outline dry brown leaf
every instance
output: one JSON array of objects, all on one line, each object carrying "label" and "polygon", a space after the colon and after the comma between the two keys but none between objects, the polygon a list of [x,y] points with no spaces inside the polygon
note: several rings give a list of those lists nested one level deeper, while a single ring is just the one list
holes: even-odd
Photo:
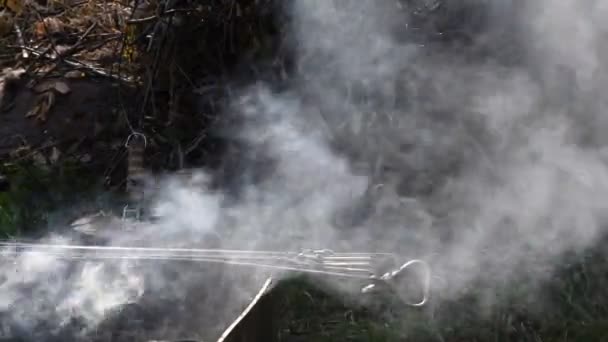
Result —
[{"label": "dry brown leaf", "polygon": [[56,81],[54,84],[54,89],[59,93],[63,95],[64,95],[68,94],[71,90],[70,88],[65,82],[61,81]]},{"label": "dry brown leaf", "polygon": [[24,0],[6,0],[4,5],[17,15],[19,15],[23,13],[24,7]]},{"label": "dry brown leaf", "polygon": [[34,91],[40,93],[48,92],[49,91],[53,90],[63,95],[64,95],[68,94],[71,90],[67,83],[63,81],[58,80],[54,80],[52,81],[48,81],[42,82],[38,84],[34,87]]},{"label": "dry brown leaf", "polygon": [[51,87],[51,83],[47,82],[40,82],[33,87],[33,90],[37,93],[42,93],[48,91]]},{"label": "dry brown leaf", "polygon": [[34,25],[34,34],[38,39],[43,38],[46,36],[46,29],[43,22],[36,22]]},{"label": "dry brown leaf", "polygon": [[25,73],[25,69],[23,68],[4,68],[0,73],[0,81],[13,80],[17,80],[21,78]]},{"label": "dry brown leaf", "polygon": [[85,73],[81,71],[77,70],[72,70],[65,73],[64,77],[69,79],[82,78],[85,76]]},{"label": "dry brown leaf", "polygon": [[52,90],[53,88],[53,83],[48,81],[44,82],[41,82],[35,85],[36,86],[32,89],[37,93],[45,93]]},{"label": "dry brown leaf", "polygon": [[60,33],[64,31],[66,26],[60,19],[53,17],[47,17],[42,20],[35,23],[34,26],[34,32],[37,38],[43,38],[51,34]]},{"label": "dry brown leaf", "polygon": [[25,114],[26,119],[27,118],[37,116],[40,109],[40,106],[37,102],[34,107],[35,108],[33,108]]},{"label": "dry brown leaf", "polygon": [[38,96],[36,100],[35,106],[26,115],[26,117],[34,117],[39,123],[43,123],[47,121],[49,112],[51,108],[55,102],[55,95],[53,91],[48,91]]},{"label": "dry brown leaf", "polygon": [[71,47],[67,45],[56,45],[54,49],[57,55],[62,55],[62,56],[71,49]]},{"label": "dry brown leaf", "polygon": [[44,19],[44,23],[49,33],[57,33],[61,32],[65,30],[65,25],[59,18],[53,17],[48,17]]},{"label": "dry brown leaf", "polygon": [[12,15],[4,11],[0,12],[0,36],[3,37],[9,34],[13,31],[13,25],[14,21]]}]

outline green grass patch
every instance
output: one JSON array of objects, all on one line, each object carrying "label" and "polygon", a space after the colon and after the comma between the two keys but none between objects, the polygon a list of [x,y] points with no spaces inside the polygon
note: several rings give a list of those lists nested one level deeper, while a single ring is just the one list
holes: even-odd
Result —
[{"label": "green grass patch", "polygon": [[369,341],[373,342],[414,341],[418,342],[509,341],[536,342],[597,342],[608,341],[608,270],[604,251],[601,246],[583,255],[572,258],[547,282],[537,292],[523,293],[510,288],[494,289],[498,302],[489,310],[481,310],[480,304],[481,292],[473,292],[457,300],[443,301],[425,309],[401,307],[389,297],[379,299],[380,303],[369,306],[358,305],[304,279],[292,279],[281,284],[276,288],[277,308],[274,316],[277,321],[277,340],[281,342]]},{"label": "green grass patch", "polygon": [[53,215],[64,207],[76,203],[91,200],[96,186],[91,175],[77,163],[66,162],[61,165],[57,165],[53,167],[40,167],[29,161],[18,163],[7,163],[0,165],[0,173],[5,174],[11,185],[9,191],[0,193],[0,238],[13,237],[35,232],[47,228],[48,224],[52,222]]}]

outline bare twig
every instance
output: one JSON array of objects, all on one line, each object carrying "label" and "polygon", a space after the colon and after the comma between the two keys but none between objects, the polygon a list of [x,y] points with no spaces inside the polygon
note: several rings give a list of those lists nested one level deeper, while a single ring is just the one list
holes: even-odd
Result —
[{"label": "bare twig", "polygon": [[[16,33],[18,42],[21,46],[25,46],[25,42],[23,36],[23,34],[17,23],[15,21],[14,25],[14,29]],[[29,54],[27,50],[27,49],[22,48],[22,57],[25,59],[29,58]]]},{"label": "bare twig", "polygon": [[[39,54],[34,61],[30,64],[26,70],[26,74],[29,74],[36,66],[38,61],[48,54],[52,47],[48,47]],[[27,51],[27,49],[24,50]]]},{"label": "bare twig", "polygon": [[[132,81],[126,78],[121,77],[112,74],[104,69],[84,63],[75,59],[64,58],[59,60],[68,65],[73,67],[82,68],[87,70],[94,74],[101,76],[110,78],[127,83],[131,83]],[[54,56],[45,55],[44,53],[32,48],[25,46],[16,46],[27,50],[36,56],[41,56],[48,59],[53,61],[57,61],[58,57]],[[8,47],[14,47],[13,45]]]},{"label": "bare twig", "polygon": [[61,15],[61,14],[66,12],[66,10],[70,9],[70,10],[83,5],[87,4],[91,0],[84,0],[74,3],[73,3],[68,6],[59,10],[51,11],[46,10],[48,9],[43,8],[39,5],[36,6],[37,9],[42,15],[47,16],[56,16]]},{"label": "bare twig", "polygon": [[66,53],[62,53],[64,57],[69,57],[81,51],[86,49],[91,50],[89,51],[95,50],[114,40],[121,38],[121,36],[119,35],[113,35],[115,36],[110,36],[102,40],[98,41],[94,44],[88,45],[90,46],[85,46],[81,45],[76,47],[71,51],[70,52],[70,56],[66,56]]},{"label": "bare twig", "polygon": [[160,15],[155,15],[147,17],[135,19],[130,19],[125,22],[128,24],[142,24],[152,22],[158,20],[162,16],[168,16],[176,13],[183,12],[187,12],[185,13],[191,12],[194,10],[192,9],[171,9],[166,11],[165,11]]},{"label": "bare twig", "polygon": [[207,131],[202,131],[197,138],[193,141],[191,143],[186,149],[183,153],[184,155],[188,155],[196,149],[200,144],[208,135]]},{"label": "bare twig", "polygon": [[[87,47],[83,47],[81,43],[86,37],[86,31],[85,34],[79,38],[82,38],[66,51],[62,52],[60,57],[63,58],[69,57],[87,48],[94,50],[106,44],[107,43],[120,37],[120,35],[109,36],[109,37],[103,40],[92,46]],[[26,69],[26,73],[29,74],[35,66],[38,61],[44,57],[51,60],[56,61],[57,59],[56,57],[48,54],[52,48],[51,46],[38,54],[34,62]],[[52,67],[47,70],[44,74],[39,77],[40,79],[44,78],[56,69],[59,63],[55,63]],[[38,81],[32,80],[29,87],[33,87]],[[93,27],[92,25],[87,32],[91,32],[90,31]],[[68,61],[67,65],[70,65],[70,61]],[[74,62],[83,63],[78,61]]]},{"label": "bare twig", "polygon": [[93,22],[93,23],[78,39],[74,45],[73,45],[67,50],[63,53],[66,56],[72,53],[83,41],[92,31],[96,26],[98,22]]},{"label": "bare twig", "polygon": [[[66,57],[68,57],[72,55],[76,52],[77,52],[79,47],[83,41],[90,33],[96,26],[97,22],[94,22],[78,39],[75,44],[66,50],[59,53],[57,57],[58,58],[62,60]],[[55,66],[45,74],[45,76],[49,74],[50,72],[56,68],[58,64],[55,64]],[[46,54],[47,53],[49,49],[47,49],[45,53]]]}]

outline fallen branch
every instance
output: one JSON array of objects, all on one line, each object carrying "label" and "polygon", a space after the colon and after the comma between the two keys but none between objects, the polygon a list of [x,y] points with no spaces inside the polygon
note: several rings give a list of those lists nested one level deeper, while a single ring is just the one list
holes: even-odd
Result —
[{"label": "fallen branch", "polygon": [[133,81],[127,78],[122,77],[115,75],[108,71],[102,68],[90,65],[75,59],[67,58],[58,58],[58,56],[51,56],[35,49],[25,46],[7,46],[10,47],[17,47],[23,49],[25,49],[30,52],[35,56],[40,56],[48,59],[53,61],[57,61],[58,59],[62,62],[70,66],[87,70],[92,73],[101,76],[114,79],[123,82],[128,83],[132,83]]}]

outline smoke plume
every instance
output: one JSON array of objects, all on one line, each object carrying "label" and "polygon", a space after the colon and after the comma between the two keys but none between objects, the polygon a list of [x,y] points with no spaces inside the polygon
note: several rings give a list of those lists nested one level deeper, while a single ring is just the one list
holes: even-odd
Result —
[{"label": "smoke plume", "polygon": [[[222,133],[246,146],[248,163],[238,173],[238,197],[207,187],[212,175],[201,172],[196,182],[183,185],[169,178],[155,205],[164,218],[134,237],[117,234],[113,243],[144,242],[151,245],[185,245],[212,235],[221,236],[221,246],[230,248],[296,250],[303,248],[326,248],[350,251],[389,251],[430,260],[435,272],[434,291],[449,300],[471,291],[480,282],[494,286],[526,279],[532,289],[550,275],[565,253],[587,249],[606,233],[608,182],[605,100],[607,56],[608,4],[604,1],[481,1],[433,4],[429,1],[312,0],[287,2],[282,8],[290,19],[286,34],[296,65],[293,78],[281,85],[259,83],[239,90],[229,108],[243,123]],[[67,264],[25,255],[17,261],[17,275],[9,264],[2,268],[0,310],[25,329],[54,315],[34,303],[41,297],[55,303],[61,317],[55,321],[60,327],[73,309],[93,328],[111,306],[142,298],[145,282],[149,292],[184,299],[204,283],[206,291],[244,300],[261,284],[261,275],[254,270],[216,269],[213,278],[190,267],[178,268],[178,281],[159,265],[130,271],[122,267],[106,271],[88,265],[67,279]],[[473,39],[455,40],[450,19],[465,12],[471,14],[459,29],[474,31]],[[419,11],[427,11],[428,22],[420,19]],[[226,314],[216,316],[226,320],[237,308]],[[55,276],[58,286],[48,286]]]}]

